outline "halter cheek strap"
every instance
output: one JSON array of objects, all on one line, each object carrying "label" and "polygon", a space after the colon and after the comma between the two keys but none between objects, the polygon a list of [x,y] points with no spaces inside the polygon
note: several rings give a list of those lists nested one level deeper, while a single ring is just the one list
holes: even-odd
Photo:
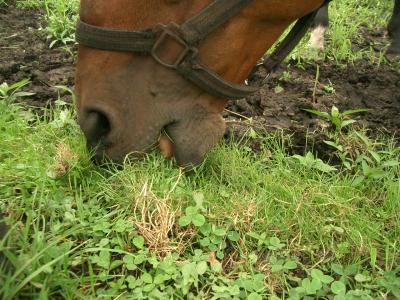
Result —
[{"label": "halter cheek strap", "polygon": [[[218,97],[229,99],[241,99],[255,92],[259,88],[232,82],[226,80],[210,69],[199,62],[197,58],[198,46],[209,34],[229,20],[249,4],[252,0],[215,0],[199,13],[181,25],[173,23],[166,25],[159,25],[153,28],[135,31],[105,28],[94,26],[79,20],[77,24],[76,39],[79,44],[92,48],[113,51],[133,52],[150,55],[163,66],[174,70],[186,79],[207,92]],[[297,21],[291,32],[276,49],[274,53],[263,63],[270,72],[285,59],[305,34],[316,14],[315,11]],[[173,58],[165,56],[165,47],[174,49],[175,54]]]}]

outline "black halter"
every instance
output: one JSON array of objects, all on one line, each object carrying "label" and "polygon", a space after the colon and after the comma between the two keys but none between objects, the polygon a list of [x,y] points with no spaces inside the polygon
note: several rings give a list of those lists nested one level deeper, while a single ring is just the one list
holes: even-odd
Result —
[{"label": "black halter", "polygon": [[[199,63],[197,56],[199,43],[205,39],[209,34],[230,19],[251,2],[251,0],[216,0],[182,25],[171,23],[167,25],[159,25],[153,28],[135,31],[103,28],[91,25],[79,20],[77,24],[76,39],[78,43],[85,46],[105,50],[141,53],[151,55],[157,62],[166,67],[175,70],[186,79],[209,93],[216,96],[229,99],[241,99],[255,92],[258,88],[227,81],[210,69]],[[306,32],[315,16],[315,11],[297,21],[291,32],[276,49],[274,53],[264,62],[264,66],[270,71],[280,64],[299,42]],[[171,61],[162,57],[162,51],[167,42],[174,43],[181,52]]]}]

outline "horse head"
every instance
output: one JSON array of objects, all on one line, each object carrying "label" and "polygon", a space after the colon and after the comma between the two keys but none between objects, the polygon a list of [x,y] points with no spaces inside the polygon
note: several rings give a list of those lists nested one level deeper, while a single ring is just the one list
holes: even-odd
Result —
[{"label": "horse head", "polygon": [[[243,83],[256,63],[273,44],[293,21],[316,9],[322,4],[322,0],[299,1],[265,0],[241,1],[246,3],[228,19],[214,28],[203,38],[187,46],[178,27],[195,16],[214,3],[230,1],[192,0],[81,0],[80,19],[96,35],[96,28],[116,30],[115,38],[108,33],[107,40],[112,45],[114,40],[118,43],[124,31],[138,31],[142,35],[157,38],[150,51],[152,55],[145,55],[139,51],[117,51],[103,47],[90,47],[91,36],[86,37],[89,45],[79,45],[76,76],[76,87],[78,116],[79,122],[87,138],[89,147],[95,148],[97,157],[106,156],[115,161],[122,161],[128,153],[143,153],[158,144],[166,156],[174,156],[180,166],[196,165],[202,161],[206,153],[214,146],[225,131],[225,125],[221,115],[227,100],[221,95],[199,85],[196,78],[189,80],[172,65],[177,64],[184,55],[195,55],[196,64],[204,66],[233,85]],[[177,32],[169,25],[165,27],[158,24],[177,24]],[[191,69],[196,69],[196,65],[191,64]],[[204,18],[207,24],[213,22]]]}]

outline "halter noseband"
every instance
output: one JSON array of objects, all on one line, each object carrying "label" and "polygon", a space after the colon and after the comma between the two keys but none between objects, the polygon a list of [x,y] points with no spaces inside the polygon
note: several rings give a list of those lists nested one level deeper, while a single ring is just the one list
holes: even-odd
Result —
[{"label": "halter noseband", "polygon": [[[135,31],[105,28],[94,26],[78,20],[76,34],[76,39],[79,44],[92,48],[113,51],[133,52],[150,55],[161,65],[174,70],[186,79],[202,89],[215,96],[234,100],[243,98],[255,92],[258,88],[225,80],[213,71],[199,62],[197,58],[199,43],[205,39],[209,34],[230,19],[251,2],[251,0],[215,0],[199,13],[181,25],[173,23],[166,25],[159,25],[153,28]],[[316,11],[298,20],[288,35],[278,46],[269,58],[264,61],[263,65],[270,71],[282,62],[304,36],[316,14]],[[163,57],[162,51],[167,42],[171,46],[171,42],[180,50],[171,61]]]}]

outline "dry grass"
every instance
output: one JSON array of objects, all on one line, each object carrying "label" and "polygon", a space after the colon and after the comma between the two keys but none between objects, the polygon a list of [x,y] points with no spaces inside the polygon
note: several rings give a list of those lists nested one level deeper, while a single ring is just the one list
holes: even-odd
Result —
[{"label": "dry grass", "polygon": [[133,212],[135,217],[134,222],[139,232],[143,237],[146,245],[150,252],[154,253],[158,257],[165,257],[174,252],[177,253],[181,253],[185,248],[187,243],[195,233],[194,231],[190,229],[183,231],[180,227],[178,232],[175,228],[176,220],[181,208],[172,209],[168,203],[172,203],[169,197],[161,199],[157,198],[151,191],[151,186],[146,183],[143,187],[139,197],[136,198],[133,208]]},{"label": "dry grass", "polygon": [[48,172],[49,177],[54,178],[59,178],[66,175],[69,172],[74,161],[77,161],[78,155],[72,151],[69,145],[64,143],[61,143],[56,146],[56,152],[54,160],[54,162],[49,168],[47,174]]}]

